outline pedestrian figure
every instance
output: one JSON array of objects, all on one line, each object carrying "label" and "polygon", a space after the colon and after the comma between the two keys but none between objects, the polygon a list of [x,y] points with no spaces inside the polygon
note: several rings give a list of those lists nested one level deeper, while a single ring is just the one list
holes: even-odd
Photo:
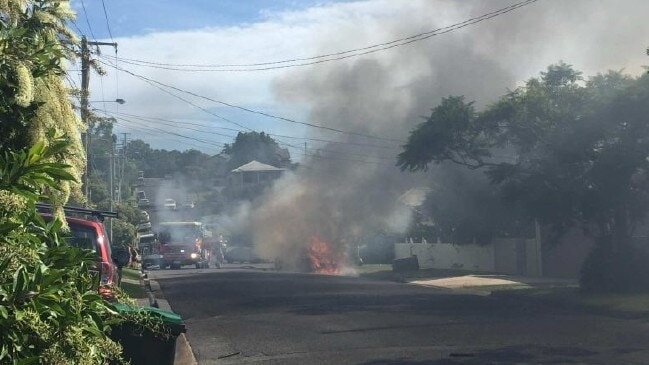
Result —
[{"label": "pedestrian figure", "polygon": [[130,255],[131,258],[129,267],[136,268],[138,267],[138,253],[136,249],[131,245],[128,246]]}]

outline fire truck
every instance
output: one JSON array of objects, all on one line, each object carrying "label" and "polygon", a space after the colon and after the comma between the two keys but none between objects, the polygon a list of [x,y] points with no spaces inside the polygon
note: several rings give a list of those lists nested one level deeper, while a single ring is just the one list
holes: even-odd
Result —
[{"label": "fire truck", "polygon": [[159,246],[159,252],[161,256],[161,268],[179,269],[183,266],[188,265],[194,265],[197,269],[209,267],[211,255],[211,249],[205,240],[206,234],[200,222],[164,222],[159,224],[158,231],[156,235]]}]

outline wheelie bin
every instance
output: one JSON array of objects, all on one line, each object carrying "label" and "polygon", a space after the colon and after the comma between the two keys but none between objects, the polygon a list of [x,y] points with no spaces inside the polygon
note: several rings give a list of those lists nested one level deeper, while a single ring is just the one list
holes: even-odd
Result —
[{"label": "wheelie bin", "polygon": [[128,312],[142,311],[162,320],[162,325],[159,330],[154,332],[138,323],[127,321],[114,325],[111,329],[110,338],[121,344],[123,351],[122,356],[133,365],[155,364],[164,365],[173,365],[175,356],[176,344],[177,337],[182,333],[186,332],[186,328],[180,316],[174,313],[151,307],[136,307],[120,304],[114,304],[117,311],[128,316]]}]

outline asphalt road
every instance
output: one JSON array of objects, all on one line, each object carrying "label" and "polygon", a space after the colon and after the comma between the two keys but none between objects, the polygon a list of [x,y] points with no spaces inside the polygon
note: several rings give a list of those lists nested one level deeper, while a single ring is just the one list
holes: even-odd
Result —
[{"label": "asphalt road", "polygon": [[247,269],[187,269],[177,271],[152,271],[150,277],[158,281],[172,308],[184,318],[188,327],[187,337],[200,364],[365,364],[369,365],[406,364],[649,364],[649,320],[611,318],[517,301],[517,299],[453,294],[446,291],[392,282],[368,280],[359,278],[286,273]]}]

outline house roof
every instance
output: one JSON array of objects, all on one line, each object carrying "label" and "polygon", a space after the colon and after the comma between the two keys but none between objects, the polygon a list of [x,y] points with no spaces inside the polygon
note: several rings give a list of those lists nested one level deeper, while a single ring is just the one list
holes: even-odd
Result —
[{"label": "house roof", "polygon": [[254,160],[237,168],[231,171],[234,172],[252,172],[273,171],[284,171],[285,169],[276,167]]},{"label": "house roof", "polygon": [[416,187],[410,189],[403,194],[399,197],[399,201],[409,207],[414,208],[421,206],[423,204],[430,189],[425,187]]}]

